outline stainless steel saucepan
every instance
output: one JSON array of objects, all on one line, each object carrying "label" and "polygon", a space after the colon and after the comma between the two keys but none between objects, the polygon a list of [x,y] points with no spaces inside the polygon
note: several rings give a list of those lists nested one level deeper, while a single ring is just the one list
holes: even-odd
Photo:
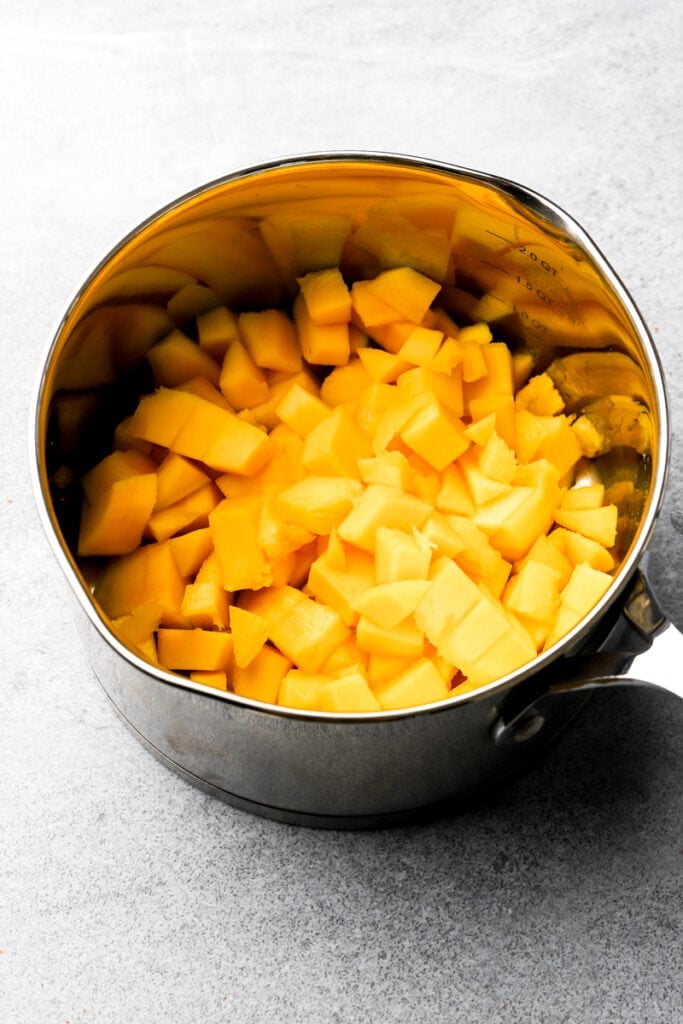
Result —
[{"label": "stainless steel saucepan", "polygon": [[[32,468],[37,501],[45,530],[70,586],[77,625],[95,674],[121,717],[144,744],[168,766],[204,790],[232,804],[275,819],[326,827],[367,827],[397,823],[498,784],[559,734],[596,687],[636,683],[682,692],[673,667],[683,659],[683,638],[659,611],[647,583],[646,552],[662,499],[668,461],[669,429],[663,372],[650,334],[626,289],[583,229],[552,202],[518,184],[480,172],[410,157],[367,153],[326,153],[282,160],[230,174],[179,199],[138,226],[110,252],[77,291],[53,337],[41,367],[33,405]],[[522,670],[480,689],[436,704],[389,712],[336,715],[274,707],[208,688],[152,666],[121,645],[93,600],[88,569],[74,555],[80,500],[77,477],[110,449],[113,425],[150,386],[144,354],[156,340],[218,298],[235,309],[284,305],[290,300],[297,275],[341,262],[349,278],[369,276],[386,267],[403,263],[448,284],[443,293],[456,315],[489,322],[495,334],[542,368],[555,358],[589,352],[594,356],[566,364],[575,368],[571,401],[579,413],[588,401],[636,398],[650,426],[648,443],[628,437],[629,423],[616,423],[615,444],[594,461],[594,471],[608,485],[624,483],[617,548],[620,564],[607,594],[572,632]],[[624,371],[603,370],[596,353],[622,353]]]}]

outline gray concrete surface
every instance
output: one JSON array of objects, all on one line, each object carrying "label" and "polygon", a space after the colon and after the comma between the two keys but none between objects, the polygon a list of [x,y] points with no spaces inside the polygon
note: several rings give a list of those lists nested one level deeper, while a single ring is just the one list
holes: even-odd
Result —
[{"label": "gray concrete surface", "polygon": [[413,153],[507,175],[553,198],[583,223],[627,285],[652,329],[670,385],[674,439],[670,487],[652,547],[652,578],[670,617],[683,626],[681,534],[683,530],[682,161],[682,7],[670,0],[508,4],[348,2],[95,2],[28,0],[21,5],[0,4],[0,341],[1,367],[0,521],[3,567],[0,591],[0,1019],[3,1024],[252,1024],[367,1024],[676,1024],[683,1020],[680,967],[682,950],[681,706],[666,692],[640,689],[598,694],[563,740],[523,776],[475,809],[411,828],[365,833],[319,832],[260,820],[208,798],[158,765],[123,727],[93,677],[71,625],[64,582],[38,523],[27,472],[27,423],[31,392],[41,355],[72,292],[109,247],[153,209],[203,181],[262,159],[315,150],[368,149]]}]

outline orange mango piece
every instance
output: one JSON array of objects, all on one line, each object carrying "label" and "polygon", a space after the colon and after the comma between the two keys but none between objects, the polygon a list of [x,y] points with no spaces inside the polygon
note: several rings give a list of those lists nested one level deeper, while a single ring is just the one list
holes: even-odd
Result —
[{"label": "orange mango piece", "polygon": [[233,312],[223,305],[218,305],[199,314],[196,318],[196,324],[199,348],[210,355],[217,363],[221,365],[226,352],[231,343],[239,338],[238,322],[237,317]]},{"label": "orange mango piece", "polygon": [[233,641],[230,633],[198,628],[182,629],[161,627],[158,632],[158,650],[160,662],[169,669],[192,671],[217,671],[230,672],[233,661]]},{"label": "orange mango piece", "polygon": [[191,461],[171,451],[161,463],[157,471],[157,497],[155,505],[155,512],[163,509],[186,497],[209,482],[209,478],[206,473]]},{"label": "orange mango piece", "polygon": [[393,268],[382,272],[368,283],[368,290],[388,305],[399,311],[404,319],[419,325],[441,289],[441,284],[434,281],[410,267]]},{"label": "orange mango piece", "polygon": [[135,476],[129,476],[114,482],[92,505],[85,500],[82,509],[78,542],[78,554],[82,557],[97,555],[123,555],[133,552],[140,544],[143,532],[149,522],[156,499],[156,474],[148,473]]},{"label": "orange mango piece", "polygon": [[423,657],[389,682],[376,688],[375,693],[378,702],[383,709],[390,710],[422,705],[447,698],[450,694],[448,686],[439,673],[434,664],[429,658]]},{"label": "orange mango piece", "polygon": [[207,526],[181,534],[168,540],[168,544],[177,567],[182,577],[189,578],[196,574],[213,549],[213,541],[210,528]]},{"label": "orange mango piece", "polygon": [[219,376],[220,390],[232,408],[238,410],[247,409],[267,401],[269,397],[268,383],[264,372],[254,361],[241,340],[237,339],[231,343],[225,354]]},{"label": "orange mango piece", "polygon": [[226,498],[209,513],[209,520],[216,556],[225,588],[231,591],[247,589],[257,590],[272,583],[272,570],[258,542],[258,527],[263,499],[257,495],[246,495],[241,497]]},{"label": "orange mango piece", "polygon": [[81,482],[86,500],[92,504],[99,498],[117,481],[132,476],[153,473],[157,471],[157,463],[148,455],[136,450],[121,450],[113,452],[102,459],[91,469],[82,476]]},{"label": "orange mango piece", "polygon": [[164,541],[185,530],[192,530],[207,526],[210,512],[222,501],[222,494],[213,482],[210,481],[170,506],[153,513],[148,520],[147,529],[150,535],[157,541]]},{"label": "orange mango piece", "polygon": [[349,322],[351,317],[351,295],[339,269],[335,267],[309,273],[298,280],[300,291],[303,296],[310,319],[317,325],[322,326]]},{"label": "orange mango piece", "polygon": [[94,588],[94,596],[105,613],[114,619],[130,613],[137,607],[148,602],[157,602],[161,608],[161,622],[164,626],[181,627],[186,624],[180,610],[186,582],[180,574],[173,557],[169,544],[165,542],[143,545],[131,553],[111,560],[104,569]]},{"label": "orange mango piece", "polygon": [[349,327],[348,323],[316,324],[310,317],[303,295],[299,292],[293,306],[293,314],[303,358],[311,365],[342,366],[348,362],[350,354],[350,346]]},{"label": "orange mango piece", "polygon": [[369,457],[374,453],[369,439],[365,433],[340,405],[338,406],[306,436],[302,457],[302,462],[308,473],[314,475],[333,475],[347,477],[358,477],[358,460]]},{"label": "orange mango piece", "polygon": [[181,605],[181,613],[191,626],[206,629],[226,629],[228,625],[229,603],[229,596],[225,589],[220,582],[211,581],[209,582],[196,582],[187,584]]},{"label": "orange mango piece", "polygon": [[204,377],[215,386],[219,383],[220,369],[216,361],[196,343],[176,328],[149,349],[146,356],[151,366],[156,385],[172,388],[196,377]]},{"label": "orange mango piece", "polygon": [[262,368],[296,373],[301,370],[302,364],[301,353],[294,323],[285,312],[275,309],[268,309],[257,312],[244,312],[239,314],[238,323],[240,336],[255,365]]},{"label": "orange mango piece", "polygon": [[358,670],[327,681],[320,689],[315,706],[319,710],[334,713],[340,712],[347,713],[356,713],[375,712],[381,710],[381,706],[372,691],[366,679]]},{"label": "orange mango piece", "polygon": [[262,616],[235,605],[231,605],[229,612],[229,622],[234,644],[234,654],[235,664],[241,668],[245,668],[252,662],[266,642],[268,635],[268,624]]}]

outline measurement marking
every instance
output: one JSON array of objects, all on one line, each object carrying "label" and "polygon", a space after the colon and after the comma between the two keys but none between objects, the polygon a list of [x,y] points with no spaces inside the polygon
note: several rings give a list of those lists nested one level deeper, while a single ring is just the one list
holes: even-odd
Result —
[{"label": "measurement marking", "polygon": [[499,265],[487,260],[483,259],[481,262],[492,267],[495,269],[505,273],[509,275],[512,272]]},{"label": "measurement marking", "polygon": [[514,241],[493,231],[490,229],[486,229],[485,228],[486,232],[510,245],[514,244]]}]

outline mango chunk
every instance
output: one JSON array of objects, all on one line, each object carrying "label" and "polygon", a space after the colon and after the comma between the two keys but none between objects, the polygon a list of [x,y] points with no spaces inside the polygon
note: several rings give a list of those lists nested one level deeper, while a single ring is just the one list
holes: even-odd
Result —
[{"label": "mango chunk", "polygon": [[235,664],[243,669],[252,662],[266,642],[268,634],[268,624],[262,616],[235,605],[231,605],[229,609],[229,624],[233,639]]},{"label": "mango chunk", "polygon": [[204,377],[216,386],[220,376],[220,369],[214,358],[201,348],[181,331],[176,329],[151,347],[146,354],[157,385],[172,388],[196,377]]},{"label": "mango chunk", "polygon": [[340,476],[307,476],[281,491],[276,498],[278,515],[287,522],[295,524],[322,537],[336,528],[351,510],[354,500],[359,497],[363,489],[360,481]]},{"label": "mango chunk", "polygon": [[219,581],[187,583],[181,605],[181,613],[191,626],[207,629],[226,629],[228,624],[229,601],[227,593]]},{"label": "mango chunk", "polygon": [[198,628],[186,629],[169,628],[161,627],[158,632],[158,648],[160,661],[169,668],[179,670],[230,671],[233,659],[233,641],[229,633]]},{"label": "mango chunk", "polygon": [[383,709],[390,710],[421,705],[444,699],[450,695],[448,687],[431,660],[425,656],[391,681],[377,688],[374,692],[378,702]]},{"label": "mango chunk", "polygon": [[291,667],[291,662],[279,651],[265,644],[247,666],[242,666],[235,664],[232,675],[232,688],[235,693],[246,698],[272,704],[277,703],[281,682]]},{"label": "mango chunk", "polygon": [[399,311],[403,319],[419,325],[441,289],[441,285],[410,267],[405,266],[393,268],[382,272],[368,283],[368,290],[389,306]]},{"label": "mango chunk", "polygon": [[583,563],[574,566],[569,580],[560,594],[560,605],[553,626],[546,638],[544,648],[548,649],[581,622],[608,590],[613,581],[612,577],[607,573],[594,569]]},{"label": "mango chunk", "polygon": [[230,344],[234,341],[239,339],[238,320],[236,315],[230,310],[224,306],[218,305],[202,312],[196,317],[196,326],[199,346],[201,350],[206,352],[220,365]]},{"label": "mango chunk", "polygon": [[338,531],[341,538],[365,551],[373,552],[375,544],[375,535],[378,527],[384,527],[409,530],[414,526],[419,527],[425,520],[432,510],[430,505],[408,493],[380,484],[372,484],[367,486],[355,503],[353,508],[339,526]]},{"label": "mango chunk", "polygon": [[225,354],[219,376],[219,385],[224,396],[233,409],[239,410],[256,406],[268,400],[269,396],[268,382],[263,371],[253,360],[247,349],[239,339],[231,342]]},{"label": "mango chunk", "polygon": [[347,323],[317,324],[310,317],[303,295],[299,293],[293,304],[293,314],[303,357],[310,365],[341,366],[348,362],[350,354],[350,346],[349,327]]},{"label": "mango chunk", "polygon": [[374,573],[376,585],[406,580],[426,580],[429,572],[433,549],[429,542],[417,531],[405,532],[401,530],[381,525],[376,528],[374,555]]},{"label": "mango chunk", "polygon": [[209,477],[199,466],[187,459],[173,452],[169,452],[160,464],[157,471],[157,496],[154,510],[158,511],[167,507],[184,498],[209,482]]},{"label": "mango chunk", "polygon": [[219,670],[211,671],[199,670],[197,671],[190,671],[189,676],[191,681],[202,684],[201,685],[227,692],[229,688],[228,685],[228,672]]},{"label": "mango chunk", "polygon": [[275,411],[279,419],[286,424],[302,438],[306,438],[312,430],[328,418],[330,414],[330,407],[316,395],[312,393],[296,379],[287,390],[275,407]]},{"label": "mango chunk", "polygon": [[148,533],[157,541],[164,541],[185,530],[193,530],[208,525],[210,512],[218,505],[222,498],[221,491],[210,481],[201,487],[167,507],[155,512],[150,516],[147,526]]},{"label": "mango chunk", "polygon": [[144,530],[149,522],[156,499],[157,487],[156,473],[148,473],[124,478],[114,482],[92,505],[88,501],[83,502],[78,542],[78,553],[81,557],[96,555],[123,555],[133,552],[140,544]]},{"label": "mango chunk", "polygon": [[358,477],[358,460],[369,457],[373,454],[370,442],[366,434],[353,420],[342,407],[337,407],[309,433],[305,440],[302,458],[302,463],[310,474],[321,475],[337,475],[345,477]]},{"label": "mango chunk", "polygon": [[91,469],[82,476],[81,482],[85,498],[90,504],[94,504],[114,483],[127,477],[153,473],[157,471],[157,463],[148,455],[136,450],[123,450],[113,452],[101,460]]},{"label": "mango chunk", "polygon": [[464,432],[464,424],[448,409],[435,400],[431,400],[414,413],[400,431],[401,438],[410,448],[424,459],[436,470],[442,470],[466,451],[470,443]]},{"label": "mango chunk", "polygon": [[367,590],[355,599],[353,608],[381,628],[390,629],[400,623],[414,612],[418,602],[430,585],[427,580],[401,580],[376,585]]},{"label": "mango chunk", "polygon": [[424,635],[411,618],[405,620],[390,628],[384,628],[377,625],[365,616],[360,616],[356,628],[356,641],[360,649],[370,654],[390,655],[408,658],[420,658],[424,652]]},{"label": "mango chunk", "polygon": [[250,589],[257,590],[272,583],[272,570],[258,542],[258,525],[263,501],[258,495],[247,495],[242,497],[226,498],[209,513],[209,523],[212,533],[214,548],[225,587],[231,591]]},{"label": "mango chunk", "polygon": [[110,561],[103,571],[94,588],[94,596],[105,613],[114,619],[130,613],[137,607],[151,601],[157,602],[161,608],[161,623],[166,626],[182,627],[186,623],[180,611],[186,581],[180,575],[169,546],[166,542],[159,544],[155,543],[144,545],[131,553]]},{"label": "mango chunk", "polygon": [[238,323],[239,335],[255,365],[263,369],[277,370],[296,373],[302,369],[302,359],[295,327],[290,317],[281,310],[267,309],[259,312],[243,312],[239,314]]},{"label": "mango chunk", "polygon": [[611,504],[597,508],[575,509],[557,509],[554,518],[558,525],[577,532],[607,548],[612,547],[616,540],[618,510],[616,505]]},{"label": "mango chunk", "polygon": [[381,710],[381,706],[361,672],[356,671],[349,674],[345,674],[326,682],[320,689],[316,703],[316,707],[321,711],[353,713],[371,712]]},{"label": "mango chunk", "polygon": [[355,599],[374,584],[374,562],[370,555],[354,548],[346,548],[333,533],[328,548],[311,564],[306,587],[307,593],[336,610],[345,626],[355,626],[359,616],[354,607]]},{"label": "mango chunk", "polygon": [[299,709],[311,710],[317,709],[321,690],[329,681],[329,677],[324,673],[315,674],[305,673],[298,669],[290,669],[282,678],[279,688],[277,701],[279,705]]},{"label": "mango chunk", "polygon": [[350,292],[338,268],[334,267],[315,272],[311,272],[298,280],[300,291],[304,298],[308,314],[313,323],[322,326],[349,322],[351,315],[351,297]]},{"label": "mango chunk", "polygon": [[168,544],[177,567],[181,576],[187,578],[194,576],[198,571],[213,549],[213,541],[210,528],[206,526],[169,539]]}]

